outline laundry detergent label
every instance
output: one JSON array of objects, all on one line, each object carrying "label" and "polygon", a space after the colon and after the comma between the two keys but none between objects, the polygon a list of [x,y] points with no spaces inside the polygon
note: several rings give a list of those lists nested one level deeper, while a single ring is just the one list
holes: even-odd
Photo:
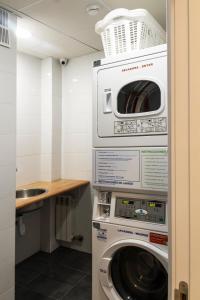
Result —
[{"label": "laundry detergent label", "polygon": [[137,147],[139,148],[113,149],[107,149],[105,150],[101,149],[93,151],[93,181],[94,185],[115,188],[113,187],[134,190],[144,190],[167,191],[168,187],[168,154],[167,147]]}]

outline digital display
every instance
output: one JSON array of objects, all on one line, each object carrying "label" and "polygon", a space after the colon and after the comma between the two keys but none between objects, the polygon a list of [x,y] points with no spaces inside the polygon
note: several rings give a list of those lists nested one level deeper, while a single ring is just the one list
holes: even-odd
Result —
[{"label": "digital display", "polygon": [[122,204],[125,205],[133,205],[134,203],[134,201],[128,200],[122,200]]},{"label": "digital display", "polygon": [[149,205],[149,207],[156,207],[156,203],[154,202],[150,202]]},{"label": "digital display", "polygon": [[154,223],[159,224],[166,224],[166,203],[163,201],[158,201],[152,198],[152,200],[150,199],[139,198],[141,199],[134,198],[130,198],[121,197],[117,198],[116,197],[115,216],[116,217],[130,219],[138,221]]},{"label": "digital display", "polygon": [[162,206],[162,204],[157,202],[149,202],[148,205],[149,207],[154,208],[161,208]]}]

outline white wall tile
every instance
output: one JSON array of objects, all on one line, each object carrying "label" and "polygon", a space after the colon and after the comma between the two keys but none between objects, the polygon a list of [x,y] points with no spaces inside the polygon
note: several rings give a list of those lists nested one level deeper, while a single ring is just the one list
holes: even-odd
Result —
[{"label": "white wall tile", "polygon": [[18,53],[17,60],[17,170],[18,168],[17,176],[17,184],[20,185],[40,180],[40,164],[41,142],[41,60],[32,56],[20,53]]},{"label": "white wall tile", "polygon": [[11,289],[14,285],[14,275],[15,271],[14,267],[14,263],[13,261],[11,262],[5,261],[0,264],[0,279],[1,277],[0,284],[0,294],[2,294]]},{"label": "white wall tile", "polygon": [[40,116],[41,114],[41,96],[40,94],[31,96],[30,93],[28,96],[24,94],[20,95],[21,94],[17,94],[17,98],[21,100],[19,102],[18,100],[17,110],[17,114],[19,117],[24,115],[31,116]]},{"label": "white wall tile", "polygon": [[87,178],[91,178],[91,164],[92,159],[91,155],[92,143],[92,84],[93,80],[92,75],[92,63],[93,61],[102,57],[102,53],[96,53],[94,54],[77,58],[71,60],[66,68],[63,68],[62,81],[63,85],[62,89],[63,93],[62,108],[62,174],[65,178],[68,176],[76,178],[80,176],[83,178],[84,174]]},{"label": "white wall tile", "polygon": [[14,190],[12,194],[12,191],[10,194],[3,196],[5,197],[0,196],[0,230],[4,230],[8,228],[13,227],[15,224],[15,216],[16,210],[13,202]]},{"label": "white wall tile", "polygon": [[16,114],[16,40],[15,35],[16,21],[16,17],[10,14],[9,21],[11,28],[11,48],[1,47],[0,45],[0,175],[0,243],[1,247],[0,254],[0,300],[14,300],[14,273],[15,237],[15,178],[15,172],[16,167],[15,160],[15,148]]},{"label": "white wall tile", "polygon": [[11,104],[0,104],[0,134],[10,134],[14,135],[15,133],[15,127],[16,111],[15,106]]},{"label": "white wall tile", "polygon": [[62,100],[61,96],[62,90],[61,88],[62,84],[62,76],[60,64],[56,59],[48,58],[42,61],[42,119],[41,132],[42,136],[41,143],[41,180],[53,180],[57,179],[61,177],[60,164],[61,166],[61,138],[62,116]]},{"label": "white wall tile", "polygon": [[[93,61],[102,57],[102,52],[90,55],[73,59],[70,60],[68,66],[63,68],[62,79],[62,92],[63,90],[62,99],[62,177],[65,178],[92,180],[92,98],[92,84],[93,80],[92,75],[92,63]],[[76,210],[77,220],[79,220],[76,224],[77,231],[76,234],[83,234],[84,238],[84,242],[79,246],[73,245],[74,248],[84,251],[91,251],[91,234],[92,202],[92,198],[89,186],[82,195]]]},{"label": "white wall tile", "polygon": [[11,135],[0,135],[0,166],[7,165],[15,165],[16,158],[15,157],[16,150],[15,139],[15,134]]},{"label": "white wall tile", "polygon": [[67,134],[63,134],[63,153],[87,153],[90,146],[90,140],[88,136],[88,134],[83,134],[79,133],[75,134],[74,133],[71,133]]},{"label": "white wall tile", "polygon": [[[76,133],[89,134],[89,117],[91,117],[87,114],[75,113],[77,114],[72,114],[70,118],[70,114],[69,112],[67,117],[67,115],[63,116],[63,132],[66,133]],[[72,117],[73,115],[73,119]]]},{"label": "white wall tile", "polygon": [[41,143],[40,139],[42,137],[39,135],[18,135],[17,138],[17,156],[25,156],[36,155],[40,155],[41,151]]},{"label": "white wall tile", "polygon": [[[16,77],[15,73],[3,72],[0,71],[0,103],[15,104],[16,91],[15,87]],[[13,86],[15,88],[9,88]]]},{"label": "white wall tile", "polygon": [[[11,195],[15,196],[15,165],[8,165],[6,166],[0,166],[0,174],[3,174],[3,176],[0,176],[0,195],[3,197],[7,196],[9,194],[13,194]],[[9,162],[7,163],[9,164]]]},{"label": "white wall tile", "polygon": [[41,120],[40,116],[28,116],[25,115],[21,116],[17,116],[17,133],[22,135],[26,135],[30,134],[35,135],[39,135],[41,131]]},{"label": "white wall tile", "polygon": [[[14,254],[13,250],[15,247],[15,226],[12,226],[12,227],[2,230],[0,230],[0,240],[2,240],[5,242],[1,244],[1,251],[0,260],[0,264],[1,266],[4,262],[13,263],[14,261]],[[1,276],[0,277],[2,280]],[[1,273],[1,269],[0,271]],[[0,281],[1,283],[1,279]],[[1,294],[1,290],[0,292]]]},{"label": "white wall tile", "polygon": [[41,159],[40,176],[42,181],[51,181],[52,179],[52,153],[48,153],[50,154],[43,154],[41,155]]},{"label": "white wall tile", "polygon": [[68,169],[72,172],[75,172],[75,170],[78,172],[86,172],[90,170],[91,170],[91,166],[90,157],[89,153],[66,153],[68,154],[63,154],[63,167],[64,169]]},{"label": "white wall tile", "polygon": [[4,293],[0,295],[0,300],[14,300],[15,298],[15,292],[14,287],[10,289]]},{"label": "white wall tile", "polygon": [[40,159],[41,159],[40,155],[32,155],[28,156],[21,156],[17,157],[17,170],[18,168],[17,175],[17,185],[21,185],[30,183],[35,182],[40,180]]}]

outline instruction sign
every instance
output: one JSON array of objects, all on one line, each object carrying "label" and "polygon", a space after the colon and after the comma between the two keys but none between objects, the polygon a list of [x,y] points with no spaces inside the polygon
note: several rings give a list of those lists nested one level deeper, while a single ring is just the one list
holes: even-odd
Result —
[{"label": "instruction sign", "polygon": [[148,189],[148,188],[160,190],[167,189],[168,183],[168,159],[167,150],[165,149],[150,149],[146,150],[142,150],[141,153],[142,180],[141,180],[143,188]]},{"label": "instruction sign", "polygon": [[150,147],[138,147],[138,148],[122,150],[120,149],[94,150],[94,154],[93,159],[94,159],[93,180],[94,185],[99,186],[103,186],[132,189],[155,190],[166,191],[168,187],[168,154],[167,147]]},{"label": "instruction sign", "polygon": [[120,185],[126,185],[130,186],[134,185],[134,182],[138,182],[140,179],[140,151],[136,150],[108,150],[102,151],[104,150],[96,151],[95,167],[96,173],[96,182],[101,184]]}]

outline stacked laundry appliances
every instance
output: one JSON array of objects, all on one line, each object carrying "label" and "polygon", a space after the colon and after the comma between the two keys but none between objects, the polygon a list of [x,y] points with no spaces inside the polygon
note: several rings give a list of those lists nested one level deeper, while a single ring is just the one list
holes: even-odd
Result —
[{"label": "stacked laundry appliances", "polygon": [[167,51],[166,44],[134,52],[134,58],[126,55],[117,60],[105,59],[94,63],[93,148],[93,186],[95,190],[93,217],[93,300],[116,300],[120,299],[155,300],[167,300],[168,278],[168,262],[167,239],[168,234],[167,217],[168,162],[167,146],[168,135],[167,105]]}]

